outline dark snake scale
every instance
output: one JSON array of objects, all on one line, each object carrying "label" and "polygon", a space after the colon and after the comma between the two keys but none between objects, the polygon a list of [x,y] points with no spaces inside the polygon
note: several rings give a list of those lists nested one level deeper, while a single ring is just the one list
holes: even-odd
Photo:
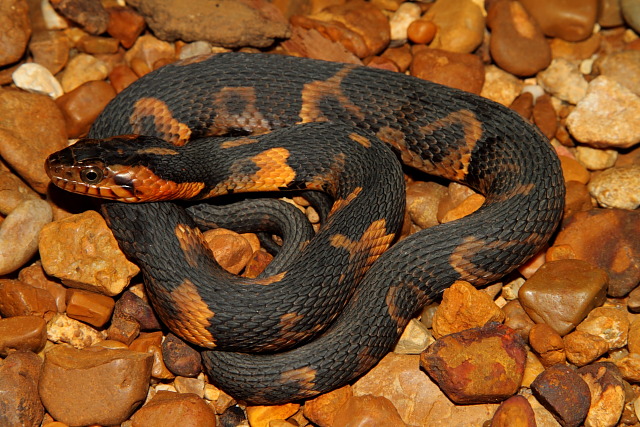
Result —
[{"label": "dark snake scale", "polygon": [[[564,202],[564,184],[557,157],[542,134],[513,111],[481,97],[397,73],[370,68],[276,55],[227,53],[165,66],[135,82],[112,101],[92,126],[89,138],[48,158],[47,169],[53,183],[65,189],[108,199],[151,203],[103,203],[103,214],[125,254],[140,266],[152,305],[165,324],[177,335],[205,349],[202,354],[210,381],[240,401],[255,404],[274,404],[310,398],[348,383],[372,368],[393,347],[408,321],[458,279],[481,285],[501,278],[541,250],[560,221]],[[283,249],[267,272],[255,279],[234,276],[221,270],[202,241],[199,214],[211,208],[164,201],[174,199],[196,200],[232,193],[280,190],[311,190],[327,192],[335,202],[319,233]],[[487,197],[483,206],[468,217],[417,232],[392,245],[404,215],[404,181],[398,158],[407,166],[467,185]],[[264,230],[274,226],[273,221],[264,220]],[[242,209],[233,214],[242,222]],[[255,213],[249,223],[261,222]]]}]

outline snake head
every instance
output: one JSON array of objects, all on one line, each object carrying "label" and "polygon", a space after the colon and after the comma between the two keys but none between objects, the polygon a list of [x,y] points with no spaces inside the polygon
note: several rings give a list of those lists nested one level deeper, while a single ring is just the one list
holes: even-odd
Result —
[{"label": "snake head", "polygon": [[192,198],[196,196],[201,188],[193,183],[178,182],[158,176],[154,171],[154,165],[165,163],[167,157],[179,156],[178,148],[157,138],[134,135],[125,135],[103,139],[82,139],[75,144],[50,155],[46,160],[45,169],[53,184],[67,191],[105,199],[127,202],[138,202]]}]

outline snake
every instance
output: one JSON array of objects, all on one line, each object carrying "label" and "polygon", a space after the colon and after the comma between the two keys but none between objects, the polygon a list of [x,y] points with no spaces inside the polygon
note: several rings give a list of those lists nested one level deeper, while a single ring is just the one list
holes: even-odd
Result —
[{"label": "snake", "polygon": [[[101,209],[123,252],[140,266],[151,303],[164,323],[180,337],[202,348],[203,363],[210,381],[243,403],[269,405],[308,399],[356,380],[390,352],[409,321],[458,279],[480,286],[502,278],[544,248],[561,220],[565,192],[563,176],[554,148],[536,127],[505,106],[473,94],[403,74],[374,68],[273,54],[229,52],[190,59],[163,66],[133,83],[110,102],[94,123],[87,138],[49,158],[45,166],[53,183],[66,190],[111,200]],[[335,202],[319,232],[284,264],[279,272],[253,279],[234,276],[221,270],[202,241],[196,222],[178,199],[193,201],[233,192],[308,190],[327,192]],[[400,165],[468,186],[486,197],[483,205],[470,215],[396,239],[404,205],[391,193],[405,197]]]}]

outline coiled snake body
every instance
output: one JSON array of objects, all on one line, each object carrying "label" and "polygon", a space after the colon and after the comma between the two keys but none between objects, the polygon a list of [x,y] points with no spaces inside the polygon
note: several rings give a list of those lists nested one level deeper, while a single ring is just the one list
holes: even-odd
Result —
[{"label": "coiled snake body", "polygon": [[[111,199],[130,201],[203,198],[233,192],[306,189],[327,191],[335,200],[330,216],[319,232],[282,271],[253,280],[222,273],[203,244],[192,217],[174,203],[104,204],[103,212],[123,251],[141,266],[152,303],[164,322],[176,333],[195,344],[215,350],[202,353],[211,381],[238,399],[257,404],[272,404],[307,398],[343,385],[364,373],[391,349],[410,318],[456,280],[466,280],[478,285],[498,279],[526,261],[546,243],[561,218],[565,191],[557,157],[544,137],[515,112],[480,97],[404,75],[370,68],[274,55],[230,53],[164,67],[140,79],[111,102],[93,125],[89,138],[109,138],[98,142],[89,140],[51,156],[46,165],[53,182],[66,189]],[[486,196],[485,204],[470,216],[410,235],[387,250],[401,222],[403,186],[401,173],[387,146],[408,166],[468,185]]]}]

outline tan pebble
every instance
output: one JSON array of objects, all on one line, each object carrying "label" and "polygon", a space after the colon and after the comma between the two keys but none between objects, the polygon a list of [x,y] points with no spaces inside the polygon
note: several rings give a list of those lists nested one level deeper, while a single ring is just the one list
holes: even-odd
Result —
[{"label": "tan pebble", "polygon": [[110,339],[106,339],[95,344],[91,347],[100,347],[108,349],[128,349],[128,346],[124,343],[119,341],[115,341]]},{"label": "tan pebble", "polygon": [[596,149],[586,146],[580,145],[576,147],[576,159],[588,169],[591,170],[601,170],[609,168],[615,164],[618,154],[616,150],[608,149]]},{"label": "tan pebble", "polygon": [[65,117],[67,131],[70,137],[80,137],[85,135],[93,122],[98,116],[109,102],[115,97],[116,93],[112,86],[108,83],[104,81],[88,81],[57,99],[56,102]]},{"label": "tan pebble", "polygon": [[[485,68],[485,82],[482,88],[481,96],[488,98],[504,105],[509,106],[524,115],[521,111],[518,111],[519,106],[513,104],[522,91],[523,85],[522,81],[515,76],[493,65],[487,65]],[[523,97],[528,99],[531,104],[531,109],[533,104],[533,98],[530,94]],[[527,99],[523,99],[518,102],[523,102]],[[525,117],[529,118],[530,113]]]},{"label": "tan pebble", "polygon": [[43,267],[47,274],[57,277],[70,286],[96,292],[110,296],[120,293],[129,282],[139,271],[138,267],[128,261],[120,249],[111,231],[107,226],[103,218],[96,211],[88,211],[48,224],[40,234],[39,248]]},{"label": "tan pebble", "polygon": [[254,278],[261,274],[269,263],[273,260],[273,256],[267,252],[263,249],[258,249],[260,250],[254,252],[251,258],[247,264],[244,271],[242,275],[243,277]]},{"label": "tan pebble", "polygon": [[161,331],[154,332],[144,332],[140,333],[139,337],[132,342],[129,347],[132,350],[146,353],[151,346],[155,346],[160,348],[163,340],[163,335]]},{"label": "tan pebble", "polygon": [[509,301],[517,299],[519,290],[525,282],[525,278],[515,278],[503,286],[501,290],[501,296],[505,298],[508,302]]},{"label": "tan pebble", "polygon": [[216,260],[223,268],[233,274],[237,274],[245,268],[253,253],[250,243],[237,233],[230,230],[218,229],[212,229],[202,233],[207,244],[211,249]]},{"label": "tan pebble", "polygon": [[127,87],[132,83],[138,79],[137,74],[129,67],[125,65],[121,65],[114,67],[109,75],[109,79],[116,92],[119,93]]},{"label": "tan pebble", "polygon": [[586,427],[598,425],[607,426],[617,425],[625,406],[625,386],[618,370],[612,363],[596,363],[579,369],[578,373],[587,384],[590,390],[591,396],[591,406],[584,423]]},{"label": "tan pebble", "polygon": [[505,314],[505,320],[504,324],[515,330],[525,341],[529,338],[529,333],[531,329],[535,324],[532,319],[528,315],[518,300],[511,300],[501,308]]},{"label": "tan pebble", "polygon": [[40,64],[46,68],[54,75],[61,71],[68,61],[70,43],[63,31],[50,31],[42,30],[34,32],[29,44],[29,50],[33,56],[34,62]]},{"label": "tan pebble", "polygon": [[177,58],[181,60],[201,55],[210,54],[212,51],[212,46],[209,42],[203,41],[195,41],[197,42],[188,43],[181,47]]},{"label": "tan pebble", "polygon": [[[158,345],[149,345],[146,349],[146,353],[153,355],[153,363],[151,372],[151,376],[158,379],[163,380],[173,379],[176,376],[170,371],[169,371],[164,362],[161,347]],[[130,347],[132,350],[134,349]]]},{"label": "tan pebble", "polygon": [[587,184],[590,178],[590,174],[585,167],[581,165],[578,161],[572,158],[565,156],[559,156],[564,177],[565,182],[572,181],[576,181],[583,184]]},{"label": "tan pebble", "polygon": [[67,308],[66,312],[68,317],[88,323],[96,327],[103,327],[110,319],[115,303],[113,299],[107,296],[78,289],[71,288],[67,290],[67,297],[66,302]]},{"label": "tan pebble", "polygon": [[30,286],[18,280],[8,279],[0,279],[0,313],[3,317],[24,316],[37,316],[49,320],[56,314],[57,308],[53,297],[48,291]]},{"label": "tan pebble", "polygon": [[87,35],[79,40],[75,46],[83,52],[89,54],[112,54],[118,52],[119,41],[114,38],[102,37]]},{"label": "tan pebble", "polygon": [[4,28],[0,52],[0,67],[17,62],[24,55],[31,32],[28,3],[23,1],[10,0],[3,3],[0,7],[0,28]]},{"label": "tan pebble", "polygon": [[46,323],[41,317],[33,316],[17,316],[0,319],[0,356],[6,357],[9,352],[18,350],[21,351],[31,351],[36,353],[43,349],[47,338],[46,331]]},{"label": "tan pebble", "polygon": [[299,410],[300,405],[296,403],[288,403],[283,405],[265,406],[249,406],[246,408],[246,412],[249,422],[252,427],[268,427],[271,420],[285,420],[294,414]]},{"label": "tan pebble", "polygon": [[99,331],[83,323],[67,317],[65,314],[59,313],[54,316],[47,324],[47,339],[56,343],[66,343],[71,345],[76,348],[81,348],[90,347],[107,338],[105,331]]},{"label": "tan pebble", "polygon": [[419,354],[435,341],[427,327],[417,319],[412,319],[408,324],[398,341],[393,351],[400,354]]},{"label": "tan pebble", "polygon": [[619,167],[612,167],[595,176],[588,186],[589,193],[598,201],[599,205],[608,208],[626,209],[631,210],[637,209],[640,205],[640,164],[635,166]]},{"label": "tan pebble", "polygon": [[353,396],[337,411],[334,421],[336,425],[373,425],[383,427],[399,427],[406,426],[392,402],[386,398],[381,396]]},{"label": "tan pebble", "polygon": [[405,44],[401,46],[395,48],[389,47],[380,55],[391,60],[397,65],[399,72],[405,72],[409,67],[412,61],[412,55],[411,50],[408,44]]},{"label": "tan pebble", "polygon": [[463,281],[456,281],[451,287],[444,291],[442,298],[442,302],[436,311],[433,321],[433,333],[436,338],[456,332],[475,327],[480,327],[490,321],[502,322],[505,318],[504,312],[496,306],[490,297],[485,293],[478,290],[468,283]]},{"label": "tan pebble", "polygon": [[541,361],[544,366],[551,366],[560,363],[565,363],[566,357],[562,337],[548,325],[541,323],[533,326],[530,331],[529,338],[529,342],[534,351],[539,355]]},{"label": "tan pebble", "polygon": [[104,80],[107,76],[109,71],[106,64],[102,61],[93,56],[86,54],[78,54],[67,63],[61,82],[63,88],[65,93],[70,92],[88,81],[99,80]]},{"label": "tan pebble", "polygon": [[529,387],[536,377],[545,370],[544,366],[541,362],[537,355],[528,350],[526,358],[525,368],[521,385],[523,387]]},{"label": "tan pebble", "polygon": [[609,345],[603,338],[586,332],[578,331],[574,331],[563,338],[566,354],[568,361],[577,366],[583,366],[592,362],[604,354],[609,350]]},{"label": "tan pebble", "polygon": [[390,59],[386,57],[378,56],[368,57],[364,62],[366,65],[373,68],[384,69],[389,71],[398,72],[399,69],[395,63]]},{"label": "tan pebble", "polygon": [[179,393],[191,393],[196,395],[201,398],[204,397],[204,388],[205,384],[203,379],[196,378],[192,378],[177,376],[174,380],[174,385]]},{"label": "tan pebble", "polygon": [[125,57],[126,60],[133,69],[136,70],[133,63],[135,58],[145,64],[148,70],[151,70],[152,65],[158,60],[162,58],[166,58],[175,59],[175,48],[169,43],[160,40],[150,34],[146,34],[136,38],[134,45],[126,52]]},{"label": "tan pebble", "polygon": [[16,86],[27,91],[46,95],[54,99],[58,98],[64,93],[62,87],[58,81],[48,69],[37,63],[25,63],[18,67],[12,74],[13,81]]},{"label": "tan pebble", "polygon": [[407,187],[406,197],[407,203],[407,211],[412,221],[422,229],[437,225],[439,223],[437,214],[439,209],[438,207],[442,199],[449,193],[445,186],[432,182],[425,182],[417,181],[410,183]]},{"label": "tan pebble", "polygon": [[142,77],[150,72],[154,69],[146,63],[142,58],[136,58],[138,57],[131,59],[130,64],[131,69],[133,70],[138,77]]},{"label": "tan pebble", "polygon": [[167,391],[158,391],[156,395],[142,408],[135,413],[131,419],[132,423],[132,427],[149,427],[163,425],[189,425],[207,427],[216,427],[216,421],[215,413],[207,403],[202,399],[192,394],[186,394],[174,393]]},{"label": "tan pebble", "polygon": [[563,58],[552,59],[551,64],[537,75],[538,83],[549,93],[562,100],[575,105],[587,94],[588,83],[584,78],[578,67],[575,63]]},{"label": "tan pebble", "polygon": [[57,282],[49,279],[45,274],[40,262],[37,262],[20,270],[18,277],[19,281],[27,285],[45,290],[53,296],[58,312],[64,312],[66,309],[66,288]]},{"label": "tan pebble", "polygon": [[310,421],[322,427],[335,426],[335,417],[337,412],[353,395],[351,386],[347,385],[333,391],[321,395],[313,399],[306,401],[303,409],[305,417]]},{"label": "tan pebble", "polygon": [[480,208],[483,204],[485,200],[485,197],[479,194],[473,194],[456,207],[447,212],[442,219],[442,223],[453,221],[464,217],[474,212]]},{"label": "tan pebble", "polygon": [[630,292],[628,296],[627,302],[627,306],[629,310],[633,313],[638,313],[639,310],[640,312],[640,288],[636,288]]},{"label": "tan pebble", "polygon": [[609,307],[599,307],[592,310],[584,321],[577,326],[576,330],[598,336],[604,339],[608,344],[610,350],[621,348],[627,344],[629,328],[629,321],[625,311],[619,308]]},{"label": "tan pebble", "polygon": [[[553,58],[563,58],[571,60],[585,60],[591,58],[598,50],[602,42],[602,37],[600,33],[593,33],[590,37],[585,40],[578,42],[571,42],[557,38],[550,39],[550,45]],[[602,3],[607,3],[606,1]]]},{"label": "tan pebble", "polygon": [[509,398],[502,403],[494,415],[491,421],[491,427],[509,427],[513,426],[524,427],[533,427],[537,426],[534,412],[530,404],[525,397],[517,395]]},{"label": "tan pebble", "polygon": [[483,39],[485,26],[485,18],[481,9],[477,4],[470,0],[452,0],[448,1],[437,1],[427,12],[422,18],[433,22],[438,29],[434,39],[431,43],[430,47],[458,53],[471,53],[480,45]]},{"label": "tan pebble", "polygon": [[29,351],[18,351],[10,354],[0,363],[0,390],[2,390],[2,414],[0,418],[4,427],[40,426],[45,412],[38,393],[38,384],[42,363],[41,358]]},{"label": "tan pebble", "polygon": [[113,316],[107,332],[109,340],[114,340],[122,343],[128,346],[136,339],[140,332],[140,324],[135,320]]},{"label": "tan pebble", "polygon": [[393,44],[406,42],[407,38],[408,27],[421,16],[421,11],[420,6],[415,3],[408,2],[400,5],[391,17],[389,21],[390,29],[390,37]]},{"label": "tan pebble", "polygon": [[570,259],[578,259],[573,249],[570,245],[556,245],[558,246],[553,246],[546,251],[545,258],[546,262]]},{"label": "tan pebble", "polygon": [[423,44],[427,44],[431,42],[434,38],[436,34],[437,30],[437,26],[431,21],[424,19],[417,19],[411,23],[407,29],[407,37],[414,43]]}]

